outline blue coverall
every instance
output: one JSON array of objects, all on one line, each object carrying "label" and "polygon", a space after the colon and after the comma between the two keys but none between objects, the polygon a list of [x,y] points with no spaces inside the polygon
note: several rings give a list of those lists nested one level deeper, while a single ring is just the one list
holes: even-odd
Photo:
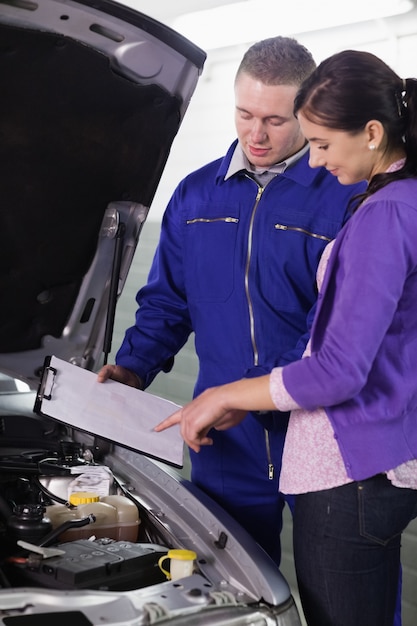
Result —
[{"label": "blue coverall", "polygon": [[[269,372],[273,367],[301,357],[305,343],[302,338],[308,333],[307,317],[317,298],[315,272],[323,249],[335,236],[349,215],[348,206],[350,197],[364,190],[364,184],[343,186],[323,168],[311,169],[308,164],[308,153],[262,188],[244,170],[224,180],[235,146],[235,141],[224,158],[215,161],[188,175],[177,187],[164,214],[160,238],[147,283],[137,294],[138,307],[135,325],[128,329],[115,362],[136,373],[147,387],[162,369],[169,370],[169,364],[194,331],[199,367],[195,395],[211,386]],[[192,481],[218,502],[244,527],[279,565],[280,559],[280,534],[284,501],[277,489],[288,415],[278,413],[263,415],[250,415],[238,426],[224,432],[212,431],[214,444],[197,454],[191,452]]]}]

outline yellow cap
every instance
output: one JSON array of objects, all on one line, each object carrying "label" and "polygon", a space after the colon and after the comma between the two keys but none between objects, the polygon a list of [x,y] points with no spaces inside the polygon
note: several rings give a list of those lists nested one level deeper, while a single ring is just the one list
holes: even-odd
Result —
[{"label": "yellow cap", "polygon": [[168,558],[180,560],[194,560],[197,558],[197,554],[193,551],[184,549],[170,549],[167,554]]},{"label": "yellow cap", "polygon": [[75,492],[70,495],[69,500],[70,504],[77,506],[82,504],[86,504],[99,501],[99,495],[94,492]]}]

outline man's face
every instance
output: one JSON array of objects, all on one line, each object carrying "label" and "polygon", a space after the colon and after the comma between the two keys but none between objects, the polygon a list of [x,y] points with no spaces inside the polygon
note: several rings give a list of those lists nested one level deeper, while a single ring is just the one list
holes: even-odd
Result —
[{"label": "man's face", "polygon": [[297,87],[293,85],[266,85],[246,73],[241,73],[235,84],[235,122],[238,138],[241,146],[250,163],[255,166],[267,168],[286,159],[301,149],[305,143],[298,122],[293,113],[294,98],[297,92]]}]

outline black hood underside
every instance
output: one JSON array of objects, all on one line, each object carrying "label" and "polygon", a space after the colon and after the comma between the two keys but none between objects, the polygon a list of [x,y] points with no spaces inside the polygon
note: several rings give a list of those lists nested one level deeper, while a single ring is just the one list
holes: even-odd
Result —
[{"label": "black hood underside", "polygon": [[0,25],[0,207],[0,289],[2,304],[0,308],[0,352],[5,353],[38,348],[45,333],[60,336],[67,320],[82,279],[93,257],[100,225],[108,202],[115,200],[129,200],[149,206],[154,194],[180,121],[179,101],[157,85],[140,85],[116,73],[105,56],[92,48],[62,35]]}]

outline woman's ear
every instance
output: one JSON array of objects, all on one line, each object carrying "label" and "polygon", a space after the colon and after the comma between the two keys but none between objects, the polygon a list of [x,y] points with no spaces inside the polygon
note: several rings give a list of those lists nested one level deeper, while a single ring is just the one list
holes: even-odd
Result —
[{"label": "woman's ear", "polygon": [[371,150],[378,149],[382,143],[385,133],[384,128],[381,122],[377,120],[370,120],[366,125],[365,130],[367,137],[368,143]]}]

